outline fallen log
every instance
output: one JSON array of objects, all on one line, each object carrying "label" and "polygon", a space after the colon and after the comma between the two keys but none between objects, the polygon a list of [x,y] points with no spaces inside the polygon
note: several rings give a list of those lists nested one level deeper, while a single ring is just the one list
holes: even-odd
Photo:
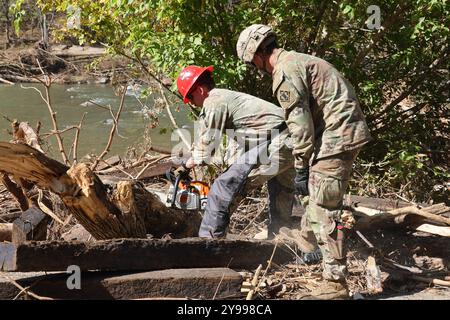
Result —
[{"label": "fallen log", "polygon": [[201,219],[199,212],[178,210],[168,208],[161,202],[157,196],[147,191],[141,184],[131,181],[119,182],[115,190],[111,193],[87,165],[82,163],[74,165],[70,168],[48,157],[32,147],[25,145],[0,142],[0,166],[4,172],[24,180],[32,182],[42,189],[48,189],[59,196],[69,211],[86,230],[96,239],[126,238],[146,238],[148,233],[156,237],[161,237],[166,234],[170,234],[174,237],[187,237],[196,235]]},{"label": "fallen log", "polygon": [[[357,228],[362,229],[369,228],[382,223],[392,222],[397,223],[403,223],[405,220],[407,215],[413,215],[419,217],[423,220],[427,220],[442,224],[450,225],[450,218],[444,216],[441,214],[448,212],[450,209],[441,203],[420,209],[415,206],[410,206],[388,211],[381,211],[377,209],[373,209],[360,206],[353,209],[353,213],[363,217],[357,221]],[[415,225],[418,222],[416,218]]]},{"label": "fallen log", "polygon": [[[253,269],[255,265],[264,264],[272,255],[276,241],[249,241],[220,239],[186,238],[172,240],[150,239],[120,239],[91,242],[72,242],[58,241],[28,242],[15,246],[8,243],[0,243],[0,266],[2,271],[18,271],[22,272],[35,271],[65,271],[69,265],[77,265],[83,270],[123,271],[130,270],[155,270],[177,268],[196,268],[227,267],[235,269]],[[292,253],[278,247],[272,260],[280,265],[293,259]]]},{"label": "fallen log", "polygon": [[[396,199],[382,199],[378,198],[368,197],[353,195],[345,195],[344,199],[344,203],[349,206],[357,208],[361,206],[362,207],[373,209],[376,209],[380,211],[387,211],[404,207],[411,206],[411,203],[410,203]],[[421,204],[423,207],[427,205]]]}]

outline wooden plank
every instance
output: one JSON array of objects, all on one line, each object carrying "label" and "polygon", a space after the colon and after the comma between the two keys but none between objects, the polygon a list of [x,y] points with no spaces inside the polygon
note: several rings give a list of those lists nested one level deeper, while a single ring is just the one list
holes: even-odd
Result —
[{"label": "wooden plank", "polygon": [[[57,299],[142,299],[166,297],[175,298],[215,299],[236,298],[241,297],[240,290],[243,277],[237,272],[227,268],[198,268],[194,269],[171,269],[136,273],[110,272],[81,272],[81,288],[74,290],[67,289],[67,280],[70,274],[64,272],[46,275],[41,273],[7,273],[8,277],[13,279],[19,284],[24,287],[32,286],[31,291],[38,295],[51,297]],[[13,299],[20,291],[0,273],[0,300],[7,299]]]},{"label": "wooden plank", "polygon": [[101,282],[114,299],[138,299],[156,297],[168,297],[208,299],[216,298],[219,299],[236,297],[240,296],[240,290],[242,282],[242,278],[239,273],[228,268],[198,268],[196,269],[172,269],[139,273],[107,278]]},{"label": "wooden plank", "polygon": [[13,225],[12,223],[0,223],[0,242],[4,241],[8,241],[10,242],[12,241],[12,237]]},{"label": "wooden plank", "polygon": [[450,227],[438,226],[433,225],[424,223],[416,227],[415,226],[415,230],[423,232],[426,232],[431,234],[438,235],[446,237],[450,237]]},{"label": "wooden plank", "polygon": [[13,222],[12,241],[15,244],[19,244],[26,241],[33,240],[45,240],[47,233],[47,225],[49,221],[49,217],[36,207],[32,206],[27,210],[22,213],[20,217]]},{"label": "wooden plank", "polygon": [[[172,240],[150,239],[120,239],[99,241],[91,243],[56,241],[29,242],[18,245],[14,251],[14,260],[12,256],[7,256],[2,271],[59,271],[66,270],[69,265],[77,265],[83,270],[107,270],[111,271],[132,270],[155,270],[175,268],[198,268],[223,267],[251,269],[260,264],[265,264],[270,257],[275,245],[275,241],[250,241],[219,239],[186,238]],[[280,264],[293,259],[292,253],[278,246],[273,259],[275,263]],[[0,251],[4,249],[0,242]]]},{"label": "wooden plank", "polygon": [[4,242],[0,242],[0,270],[12,270],[15,268],[16,264],[16,246],[12,243]]}]

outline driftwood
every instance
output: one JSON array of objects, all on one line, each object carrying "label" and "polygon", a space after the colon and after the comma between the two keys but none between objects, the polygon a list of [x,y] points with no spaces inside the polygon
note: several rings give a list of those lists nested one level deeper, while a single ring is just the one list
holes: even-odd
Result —
[{"label": "driftwood", "polygon": [[44,153],[39,143],[39,139],[33,128],[26,122],[21,122],[15,121],[12,123],[13,133],[13,140],[16,142],[26,143],[27,144],[43,153]]},{"label": "driftwood", "polygon": [[[373,227],[382,224],[395,223],[397,224],[404,223],[409,215],[415,216],[412,218],[408,218],[410,223],[412,222],[415,228],[419,227],[424,224],[424,221],[428,221],[439,224],[450,225],[450,219],[442,214],[448,213],[450,209],[443,204],[438,204],[423,208],[419,208],[416,206],[410,206],[387,211],[381,211],[377,209],[373,209],[360,206],[353,208],[353,213],[363,217],[357,221],[357,229],[364,229]],[[439,229],[439,233],[442,233],[446,229]],[[428,230],[432,230],[432,228],[428,228]],[[450,227],[443,227],[446,228],[450,228]]]},{"label": "driftwood", "polygon": [[157,196],[147,191],[141,184],[130,181],[120,182],[111,194],[106,187],[87,165],[82,163],[74,165],[70,168],[63,164],[46,156],[40,152],[26,145],[0,142],[0,166],[4,172],[33,183],[41,189],[48,189],[59,196],[70,212],[95,239],[128,238],[145,238],[148,233],[159,237],[169,233],[176,237],[184,237],[196,235],[201,218],[198,213],[171,209],[166,207]]},{"label": "driftwood", "polygon": [[381,273],[380,269],[377,265],[376,262],[375,257],[371,255],[369,255],[367,260],[366,269],[366,278],[367,288],[369,292],[374,294],[383,292]]}]

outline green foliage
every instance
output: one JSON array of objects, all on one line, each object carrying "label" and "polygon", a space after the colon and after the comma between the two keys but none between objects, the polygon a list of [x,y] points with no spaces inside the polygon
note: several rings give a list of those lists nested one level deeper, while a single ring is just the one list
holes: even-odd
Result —
[{"label": "green foliage", "polygon": [[82,9],[82,29],[60,30],[77,37],[80,43],[103,43],[110,47],[111,52],[125,54],[151,62],[154,71],[176,78],[181,68],[189,64],[215,65],[217,82],[222,86],[243,91],[274,101],[271,95],[271,80],[267,77],[255,81],[256,73],[238,61],[235,55],[235,44],[240,31],[252,23],[272,24],[279,36],[278,42],[282,47],[323,57],[342,71],[355,87],[376,141],[361,154],[363,164],[374,163],[364,175],[368,182],[374,177],[385,177],[389,187],[410,191],[420,200],[427,200],[434,185],[444,185],[448,182],[449,144],[449,104],[448,81],[450,6],[447,0],[379,0],[376,4],[381,8],[381,30],[369,30],[365,23],[369,16],[366,9],[374,3],[370,0],[344,0],[340,1],[320,0],[286,1],[262,0],[250,1],[208,0],[101,0],[38,0],[43,9],[64,12],[70,4]]},{"label": "green foliage", "polygon": [[18,0],[16,1],[10,5],[10,13],[12,13],[13,17],[13,23],[16,35],[19,36],[20,34],[20,28],[26,14],[26,10],[22,7],[25,1],[26,0]]}]

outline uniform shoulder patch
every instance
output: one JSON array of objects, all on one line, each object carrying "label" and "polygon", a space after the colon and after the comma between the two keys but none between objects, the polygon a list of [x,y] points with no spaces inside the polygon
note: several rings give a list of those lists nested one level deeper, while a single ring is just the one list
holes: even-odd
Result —
[{"label": "uniform shoulder patch", "polygon": [[300,101],[300,96],[297,91],[295,87],[291,84],[289,80],[285,79],[279,86],[276,95],[281,107],[284,109],[289,109]]},{"label": "uniform shoulder patch", "polygon": [[290,91],[285,90],[281,90],[280,88],[279,93],[279,98],[280,102],[290,102]]}]

